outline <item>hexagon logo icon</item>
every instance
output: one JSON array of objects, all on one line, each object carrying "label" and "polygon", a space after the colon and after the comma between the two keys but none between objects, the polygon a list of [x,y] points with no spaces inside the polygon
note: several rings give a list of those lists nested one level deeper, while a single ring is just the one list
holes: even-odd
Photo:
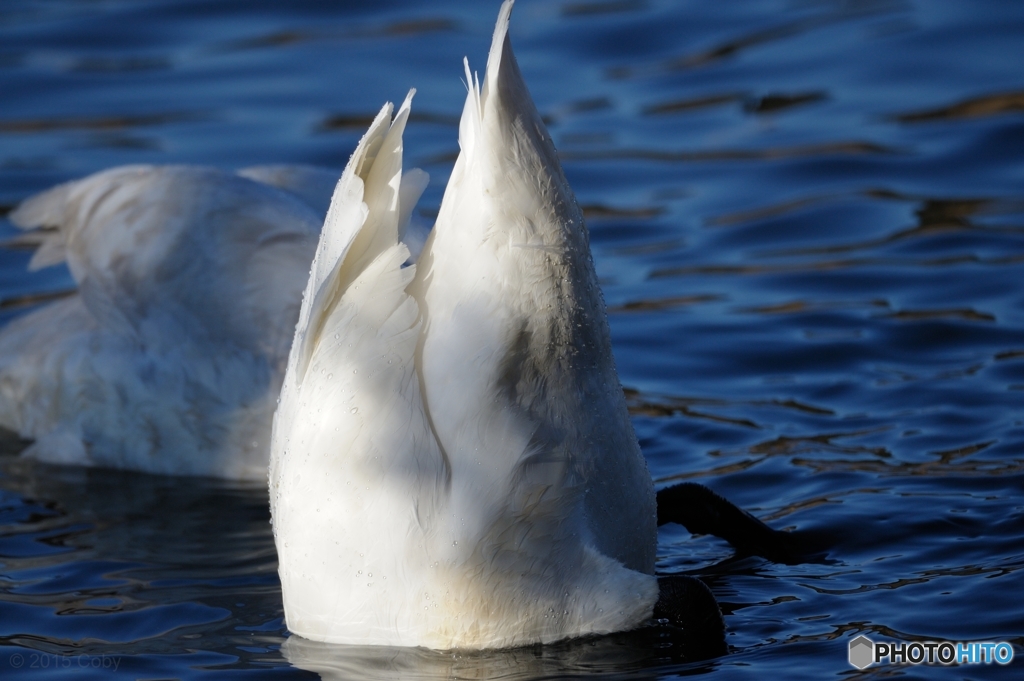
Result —
[{"label": "hexagon logo icon", "polygon": [[874,645],[872,641],[862,634],[849,642],[849,652],[848,657],[850,664],[858,669],[863,669],[872,664],[874,656]]}]

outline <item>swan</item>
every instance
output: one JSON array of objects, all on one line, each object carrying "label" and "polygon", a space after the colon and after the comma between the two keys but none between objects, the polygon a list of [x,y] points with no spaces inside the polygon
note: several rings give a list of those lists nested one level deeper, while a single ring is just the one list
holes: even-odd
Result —
[{"label": "swan", "polygon": [[433,231],[417,264],[403,268],[408,252],[396,229],[407,209],[409,173],[402,174],[403,136],[413,91],[396,111],[385,104],[356,149],[335,190],[307,284],[274,423],[269,480],[272,514],[287,627],[304,638],[333,643],[462,648],[499,648],[630,629],[651,618],[660,591],[654,573],[657,523],[653,485],[632,428],[612,358],[608,326],[582,216],[517,66],[507,34],[512,0],[500,10],[482,84],[465,66],[469,89],[459,129],[460,150]]},{"label": "swan", "polygon": [[0,331],[0,425],[34,441],[22,455],[51,463],[92,465],[166,474],[264,480],[269,456],[270,428],[301,297],[335,174],[323,169],[289,166],[255,167],[232,173],[202,166],[135,166],[117,167],[54,187],[23,202],[8,218],[23,229],[41,228],[42,241],[30,263],[30,270],[66,262],[79,291],[17,318]]}]

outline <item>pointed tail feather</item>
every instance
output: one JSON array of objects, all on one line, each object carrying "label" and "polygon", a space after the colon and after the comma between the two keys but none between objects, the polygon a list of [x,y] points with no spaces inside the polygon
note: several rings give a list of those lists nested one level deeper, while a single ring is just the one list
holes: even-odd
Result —
[{"label": "pointed tail feather", "polygon": [[486,101],[488,95],[497,85],[502,59],[504,54],[512,55],[508,37],[508,30],[511,12],[514,4],[514,0],[504,0],[496,24],[488,57],[482,96],[482,100]]},{"label": "pointed tail feather", "polygon": [[[290,363],[296,381],[301,385],[327,316],[347,287],[382,252],[397,241],[402,212],[413,209],[400,198],[403,181],[402,166],[402,137],[415,91],[411,89],[392,122],[393,104],[385,104],[356,148],[335,190],[312,266],[300,313]],[[423,183],[420,174],[413,174],[408,199],[418,198],[415,187]]]}]

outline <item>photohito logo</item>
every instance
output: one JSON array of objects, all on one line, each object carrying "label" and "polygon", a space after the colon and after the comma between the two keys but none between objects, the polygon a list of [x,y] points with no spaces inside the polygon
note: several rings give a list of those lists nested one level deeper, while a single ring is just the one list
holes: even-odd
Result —
[{"label": "photohito logo", "polygon": [[859,669],[864,669],[872,664],[887,662],[893,664],[939,664],[943,665],[960,664],[1009,664],[1014,658],[1014,648],[1009,642],[959,642],[941,641],[876,643],[861,634],[849,642],[848,659],[851,665]]}]

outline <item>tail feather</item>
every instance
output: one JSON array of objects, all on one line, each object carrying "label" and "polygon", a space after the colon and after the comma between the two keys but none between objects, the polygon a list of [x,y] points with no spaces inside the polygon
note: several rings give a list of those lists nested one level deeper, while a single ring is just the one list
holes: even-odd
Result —
[{"label": "tail feather", "polygon": [[462,115],[460,119],[459,134],[459,140],[460,148],[463,154],[472,154],[476,145],[476,141],[481,133],[482,120],[481,97],[481,90],[478,76],[472,72],[469,65],[468,58],[463,58],[464,67],[468,92]]},{"label": "tail feather", "polygon": [[482,100],[486,101],[490,92],[497,87],[498,79],[503,55],[507,53],[511,57],[511,46],[509,45],[508,30],[511,12],[514,4],[514,0],[505,0],[500,10],[493,35],[488,58],[482,94]]},{"label": "tail feather", "polygon": [[402,169],[403,151],[403,134],[411,109],[411,100],[416,90],[410,90],[386,134],[376,157],[365,178],[364,201],[369,210],[369,215],[363,227],[355,236],[349,251],[345,256],[339,284],[344,290],[380,253],[398,241],[399,205],[400,188],[403,181]]},{"label": "tail feather", "polygon": [[[393,104],[385,104],[358,145],[335,190],[312,266],[300,313],[290,362],[297,383],[301,384],[329,313],[345,290],[374,259],[397,240],[400,221],[402,174],[402,137],[415,90],[410,91],[392,122]],[[412,182],[418,183],[422,180],[417,173]]]}]

